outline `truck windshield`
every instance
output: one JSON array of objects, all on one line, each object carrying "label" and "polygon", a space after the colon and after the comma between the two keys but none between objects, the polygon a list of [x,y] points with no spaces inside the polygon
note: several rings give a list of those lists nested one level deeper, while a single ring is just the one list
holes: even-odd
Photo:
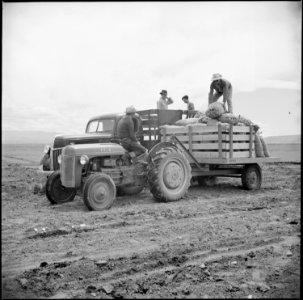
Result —
[{"label": "truck windshield", "polygon": [[98,132],[98,133],[103,132],[110,133],[112,132],[114,127],[115,121],[114,119],[105,119],[101,120],[94,120],[89,123],[87,129],[87,133],[91,133]]}]

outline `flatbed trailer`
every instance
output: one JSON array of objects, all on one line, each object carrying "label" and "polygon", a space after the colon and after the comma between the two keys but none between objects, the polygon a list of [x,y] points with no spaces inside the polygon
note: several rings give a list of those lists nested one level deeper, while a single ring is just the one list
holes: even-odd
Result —
[{"label": "flatbed trailer", "polygon": [[256,189],[260,188],[262,181],[262,165],[265,163],[273,163],[281,161],[276,157],[257,157],[255,146],[256,133],[253,125],[247,126],[232,125],[218,122],[213,125],[208,125],[200,123],[189,124],[184,126],[175,126],[175,122],[188,116],[188,111],[180,110],[161,110],[156,109],[152,110],[138,111],[142,120],[141,144],[150,150],[153,147],[163,147],[163,143],[173,144],[185,153],[191,168],[191,175],[194,181],[196,180],[201,184],[205,184],[209,185],[215,182],[217,177],[241,177],[243,186],[248,189]]},{"label": "flatbed trailer", "polygon": [[207,179],[209,183],[215,181],[216,177],[241,177],[244,187],[248,189],[256,189],[260,188],[262,181],[262,164],[267,163],[279,162],[281,160],[276,157],[257,157],[255,149],[255,140],[256,134],[252,125],[248,126],[235,126],[228,124],[219,123],[216,125],[209,126],[198,123],[184,126],[164,126],[160,129],[161,139],[162,142],[172,142],[183,151],[186,153],[191,166],[192,177],[202,184]]}]

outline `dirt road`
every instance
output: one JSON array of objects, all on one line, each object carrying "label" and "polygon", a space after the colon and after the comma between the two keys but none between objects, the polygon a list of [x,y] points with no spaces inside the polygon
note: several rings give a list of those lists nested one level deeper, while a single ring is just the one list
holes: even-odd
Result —
[{"label": "dirt road", "polygon": [[31,189],[33,182],[37,181],[35,170],[20,163],[2,160],[2,298],[11,298],[151,298],[299,298],[300,294],[301,170],[301,165],[278,163],[263,166],[263,183],[260,191],[247,191],[242,188],[240,178],[219,178],[219,183],[214,187],[192,186],[185,198],[173,203],[157,203],[146,188],[140,195],[119,197],[110,210],[99,212],[89,212],[79,195],[73,202],[55,206],[50,204],[43,194],[33,194]]}]

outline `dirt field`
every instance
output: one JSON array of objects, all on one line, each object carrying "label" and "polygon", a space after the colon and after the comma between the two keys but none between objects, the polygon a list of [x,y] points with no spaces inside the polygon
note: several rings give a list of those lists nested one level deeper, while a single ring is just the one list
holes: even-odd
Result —
[{"label": "dirt field", "polygon": [[79,195],[73,202],[55,206],[50,204],[44,195],[31,192],[32,184],[38,180],[36,171],[21,161],[7,157],[2,160],[2,298],[102,298],[106,299],[121,298],[300,298],[301,164],[279,163],[263,166],[263,183],[260,191],[247,191],[242,188],[240,178],[220,178],[217,187],[192,186],[185,198],[173,203],[157,203],[147,189],[138,195],[118,197],[112,208],[103,212],[89,212]]}]

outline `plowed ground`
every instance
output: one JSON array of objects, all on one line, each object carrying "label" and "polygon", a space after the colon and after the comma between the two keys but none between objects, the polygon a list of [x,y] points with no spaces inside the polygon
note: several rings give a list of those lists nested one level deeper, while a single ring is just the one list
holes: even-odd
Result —
[{"label": "plowed ground", "polygon": [[43,194],[33,194],[32,185],[38,178],[36,170],[21,163],[4,160],[2,164],[2,298],[9,298],[147,298],[300,298],[301,172],[301,164],[280,163],[263,165],[263,184],[259,191],[244,191],[239,178],[220,178],[216,187],[191,186],[186,196],[177,202],[157,203],[147,188],[137,195],[118,197],[110,210],[99,212],[89,212],[79,194],[73,202],[60,205],[51,205]]}]

